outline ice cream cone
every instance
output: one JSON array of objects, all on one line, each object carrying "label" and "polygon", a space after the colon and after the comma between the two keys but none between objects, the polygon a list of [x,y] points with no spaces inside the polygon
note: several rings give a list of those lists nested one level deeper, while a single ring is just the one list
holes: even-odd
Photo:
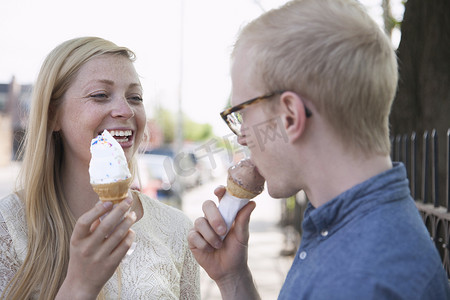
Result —
[{"label": "ice cream cone", "polygon": [[254,193],[250,191],[247,190],[236,182],[235,182],[233,178],[229,175],[227,179],[227,186],[226,188],[228,192],[229,193],[233,196],[243,199],[251,199],[257,196],[260,193]]},{"label": "ice cream cone", "polygon": [[224,239],[228,233],[237,214],[249,201],[259,195],[263,191],[265,179],[259,173],[255,165],[248,159],[240,161],[237,165],[233,166],[228,169],[228,174],[226,192],[220,200],[218,208],[227,226],[227,232],[220,238]]},{"label": "ice cream cone", "polygon": [[99,184],[92,184],[94,191],[98,194],[101,201],[104,202],[113,202],[113,204],[118,204],[127,197],[129,188],[131,184],[132,180],[131,178],[127,178],[127,179],[111,183]]}]

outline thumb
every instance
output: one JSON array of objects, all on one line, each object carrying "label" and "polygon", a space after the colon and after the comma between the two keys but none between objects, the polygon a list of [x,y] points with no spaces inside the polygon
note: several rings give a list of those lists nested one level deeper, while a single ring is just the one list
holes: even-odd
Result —
[{"label": "thumb", "polygon": [[226,187],[222,185],[218,186],[214,191],[214,193],[218,198],[220,202],[221,199],[224,195],[226,191]]},{"label": "thumb", "polygon": [[249,203],[244,206],[238,213],[235,220],[234,229],[237,238],[239,242],[246,245],[248,244],[249,234],[249,228],[250,216],[257,204],[253,201],[249,201]]}]

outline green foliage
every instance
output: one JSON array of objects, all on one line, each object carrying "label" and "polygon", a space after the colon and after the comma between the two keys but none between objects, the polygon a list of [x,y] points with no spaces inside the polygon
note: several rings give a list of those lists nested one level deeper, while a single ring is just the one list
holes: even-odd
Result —
[{"label": "green foliage", "polygon": [[165,109],[159,108],[155,118],[158,125],[161,126],[162,132],[163,130],[164,139],[163,139],[165,144],[169,144],[173,142],[175,137],[175,119],[172,113],[169,111]]},{"label": "green foliage", "polygon": [[[214,136],[212,126],[209,124],[202,124],[195,122],[183,114],[183,134],[184,140],[193,141],[193,142],[204,141],[213,137]],[[164,143],[167,144],[173,143],[175,139],[175,128],[177,128],[177,124],[176,115],[172,112],[166,109],[162,108],[158,108],[155,112],[155,119],[157,123],[161,128],[163,132],[164,136]]]},{"label": "green foliage", "polygon": [[208,124],[200,124],[193,121],[186,117],[184,117],[183,124],[184,133],[184,137],[186,140],[193,141],[203,141],[213,136],[213,133],[212,126]]}]

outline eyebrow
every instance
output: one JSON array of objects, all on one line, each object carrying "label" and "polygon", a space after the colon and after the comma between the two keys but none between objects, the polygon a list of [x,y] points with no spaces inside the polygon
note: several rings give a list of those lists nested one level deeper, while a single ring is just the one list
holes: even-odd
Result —
[{"label": "eyebrow", "polygon": [[105,79],[102,79],[98,80],[94,80],[100,83],[104,83],[109,85],[113,85],[114,83],[113,81]]},{"label": "eyebrow", "polygon": [[134,87],[138,87],[142,89],[142,85],[139,83],[132,83],[128,86],[131,88]]},{"label": "eyebrow", "polygon": [[[114,81],[106,79],[101,79],[97,80],[94,80],[94,82],[102,83],[112,86],[114,85]],[[137,87],[142,88],[142,85],[139,83],[130,83],[128,87],[130,88]]]}]

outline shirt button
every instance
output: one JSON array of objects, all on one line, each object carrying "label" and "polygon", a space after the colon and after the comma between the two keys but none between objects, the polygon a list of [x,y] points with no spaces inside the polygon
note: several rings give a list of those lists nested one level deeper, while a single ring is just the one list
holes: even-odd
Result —
[{"label": "shirt button", "polygon": [[324,237],[326,237],[328,235],[328,231],[325,229],[324,229],[321,231],[321,235]]},{"label": "shirt button", "polygon": [[299,257],[302,261],[303,260],[305,259],[307,255],[306,251],[302,251],[301,253],[300,251]]}]

